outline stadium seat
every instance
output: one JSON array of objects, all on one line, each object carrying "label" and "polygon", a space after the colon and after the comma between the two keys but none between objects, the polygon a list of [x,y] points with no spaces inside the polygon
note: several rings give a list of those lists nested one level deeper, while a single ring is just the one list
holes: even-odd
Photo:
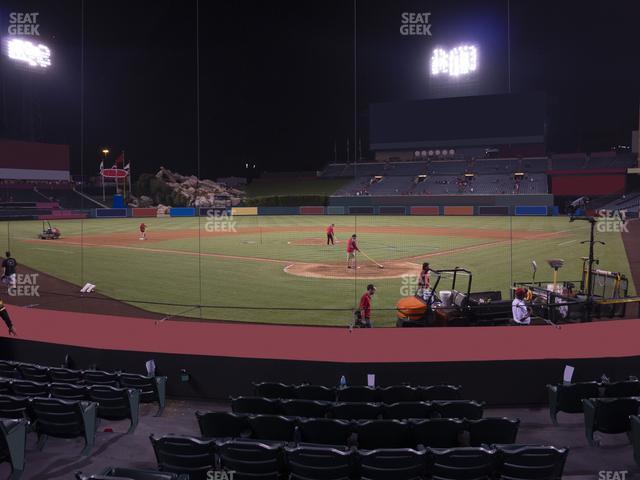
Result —
[{"label": "stadium seat", "polygon": [[0,394],[10,394],[12,393],[11,384],[11,379],[7,378],[0,378]]},{"label": "stadium seat", "polygon": [[594,439],[594,433],[598,432],[610,434],[624,433],[630,431],[630,422],[629,417],[638,413],[640,406],[640,398],[634,397],[625,397],[623,398],[599,398],[583,399],[584,411],[585,433],[588,441],[591,446],[595,446],[599,443]]},{"label": "stadium seat", "polygon": [[49,397],[49,385],[46,383],[42,383],[33,381],[23,380],[15,380],[11,382],[11,390],[13,395],[16,395],[32,397]]},{"label": "stadium seat", "polygon": [[464,430],[465,426],[463,421],[459,419],[435,419],[417,420],[411,421],[411,428],[415,445],[419,446],[437,448],[448,448],[457,447],[460,443],[460,438]]},{"label": "stadium seat", "polygon": [[17,480],[21,475],[24,469],[25,463],[25,452],[28,422],[24,419],[0,419],[0,463],[8,462],[11,467],[11,473],[8,480]]},{"label": "stadium seat", "polygon": [[368,450],[384,448],[409,448],[413,446],[412,437],[409,424],[403,421],[383,419],[384,420],[376,420],[362,421],[357,423],[355,428],[358,448]]},{"label": "stadium seat", "polygon": [[640,416],[636,415],[632,415],[630,418],[631,435],[630,435],[633,448],[634,459],[636,464],[640,466]]},{"label": "stadium seat", "polygon": [[49,377],[51,382],[62,383],[75,384],[79,384],[83,383],[83,376],[81,371],[64,368],[49,368]]},{"label": "stadium seat", "polygon": [[255,396],[264,397],[274,399],[287,399],[296,398],[295,387],[281,383],[271,382],[253,382]]},{"label": "stadium seat", "polygon": [[407,448],[405,449],[382,449],[367,451],[359,451],[359,459],[361,480],[413,480],[425,478],[427,452]]},{"label": "stadium seat", "polygon": [[515,444],[518,431],[520,420],[515,419],[491,417],[474,420],[468,420],[466,428],[469,433],[469,441],[471,446],[481,446],[485,444]]},{"label": "stadium seat", "polygon": [[104,371],[94,370],[87,370],[82,372],[83,381],[88,385],[104,385],[114,387],[119,387],[119,381],[118,374]]},{"label": "stadium seat", "polygon": [[280,413],[279,401],[273,399],[269,399],[262,397],[231,397],[231,408],[234,413],[259,414],[276,414]]},{"label": "stadium seat", "polygon": [[294,420],[286,417],[275,415],[258,415],[249,417],[248,421],[251,431],[251,438],[262,440],[281,441],[291,442],[295,440],[296,425]]},{"label": "stadium seat", "polygon": [[310,479],[319,480],[349,480],[355,476],[356,451],[348,449],[340,449],[324,447],[299,446],[285,448],[285,462],[287,471],[290,472],[289,480],[306,480]]},{"label": "stadium seat", "polygon": [[90,402],[70,401],[48,398],[32,398],[30,405],[30,409],[34,422],[33,428],[38,435],[38,449],[42,449],[48,436],[63,438],[83,437],[85,441],[85,446],[82,452],[83,456],[88,454],[94,445],[97,415],[97,404]]},{"label": "stadium seat", "polygon": [[428,468],[432,477],[441,480],[488,480],[492,478],[494,467],[494,462],[495,450],[477,447],[465,447],[459,448],[440,450],[430,450],[430,458],[428,462]]},{"label": "stadium seat", "polygon": [[582,382],[578,383],[547,385],[549,400],[550,417],[553,423],[557,425],[557,412],[574,413],[583,413],[583,407],[582,400],[586,398],[596,398],[600,396],[599,385],[595,382]]},{"label": "stadium seat", "polygon": [[35,382],[48,383],[50,379],[49,376],[48,369],[44,367],[38,365],[26,364],[18,364],[17,367],[20,373],[22,379],[31,381]]},{"label": "stadium seat", "polygon": [[569,452],[568,449],[549,446],[496,445],[496,472],[499,478],[518,480],[561,480],[566,460]]},{"label": "stadium seat", "polygon": [[218,444],[218,454],[220,462],[220,467],[224,470],[233,471],[235,480],[255,479],[258,480],[279,480],[282,476],[284,469],[284,460],[281,446],[277,444],[272,445],[264,443],[235,440]]},{"label": "stadium seat", "polygon": [[453,400],[451,401],[436,401],[432,403],[432,407],[436,415],[438,415],[443,418],[478,419],[482,418],[484,409],[484,402],[480,402],[468,400]]},{"label": "stadium seat", "polygon": [[419,399],[424,401],[447,400],[459,400],[461,397],[462,388],[460,386],[452,385],[432,385],[434,386],[418,387]]},{"label": "stadium seat", "polygon": [[77,385],[65,383],[53,383],[49,385],[49,392],[51,397],[66,400],[87,400],[89,399],[87,387],[81,385]]},{"label": "stadium seat", "polygon": [[430,403],[418,401],[412,402],[401,402],[383,406],[383,418],[388,419],[408,419],[412,418],[421,419],[429,418],[431,413],[431,408]]},{"label": "stadium seat", "polygon": [[16,365],[10,362],[4,361],[0,361],[0,377],[9,378],[20,378],[20,373],[17,369]]},{"label": "stadium seat", "polygon": [[335,389],[323,386],[317,385],[300,385],[295,388],[295,393],[297,398],[301,399],[323,401],[330,401],[332,402],[336,400],[336,393]]},{"label": "stadium seat", "polygon": [[136,389],[140,390],[140,403],[158,403],[158,410],[154,416],[161,416],[165,408],[166,402],[166,390],[167,376],[150,376],[126,373],[121,373],[119,379],[119,385],[123,388]]},{"label": "stadium seat", "polygon": [[158,437],[151,435],[150,440],[153,447],[159,470],[167,472],[189,475],[190,480],[207,480],[207,472],[217,469],[216,468],[215,456],[216,446],[214,439],[199,439],[194,437],[169,435]]},{"label": "stadium seat", "polygon": [[412,402],[420,400],[419,390],[413,387],[402,385],[395,386],[391,386],[383,388],[378,388],[376,391],[376,400],[388,404],[392,404],[400,402]]},{"label": "stadium seat", "polygon": [[308,400],[294,399],[289,400],[284,400],[280,401],[280,409],[284,415],[300,417],[319,418],[325,417],[329,409],[330,404],[326,402]]},{"label": "stadium seat", "polygon": [[602,391],[599,397],[613,397],[617,398],[622,397],[631,397],[640,395],[640,381],[636,380],[627,380],[623,381],[610,383],[606,383],[601,386]]},{"label": "stadium seat", "polygon": [[235,438],[249,436],[250,430],[247,416],[228,412],[201,412],[197,411],[195,414],[198,422],[201,434],[204,437],[227,438]]},{"label": "stadium seat", "polygon": [[112,387],[105,385],[94,385],[87,388],[89,399],[98,404],[97,413],[98,418],[110,420],[123,420],[127,419],[131,422],[127,433],[132,433],[136,428],[138,424],[139,416],[140,390],[134,389],[120,388]]},{"label": "stadium seat", "polygon": [[28,409],[29,405],[29,401],[28,397],[8,395],[0,395],[0,418],[13,419],[27,419],[29,413]]},{"label": "stadium seat", "polygon": [[374,388],[363,386],[348,386],[337,390],[337,401],[342,402],[376,402],[376,391]]},{"label": "stadium seat", "polygon": [[350,439],[353,433],[353,429],[351,423],[347,421],[335,419],[301,419],[299,422],[299,438],[301,442],[318,444],[342,446],[351,444]]},{"label": "stadium seat", "polygon": [[332,418],[350,420],[371,420],[379,418],[382,413],[382,407],[380,404],[355,402],[344,402],[342,403],[336,403],[331,406],[329,410],[328,416]]},{"label": "stadium seat", "polygon": [[164,472],[152,470],[145,470],[113,467],[109,467],[102,472],[101,474],[88,476],[80,472],[76,472],[76,480],[125,480],[123,479],[132,480],[189,480],[187,475],[181,475],[169,472]]}]

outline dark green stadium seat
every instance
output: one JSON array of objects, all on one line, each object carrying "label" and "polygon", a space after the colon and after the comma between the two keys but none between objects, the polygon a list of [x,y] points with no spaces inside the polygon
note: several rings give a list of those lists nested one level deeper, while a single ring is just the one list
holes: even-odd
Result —
[{"label": "dark green stadium seat", "polygon": [[154,450],[158,466],[161,471],[188,475],[191,480],[206,480],[208,476],[207,473],[216,469],[216,461],[215,457],[216,445],[214,439],[199,439],[194,437],[169,435],[158,437],[151,435],[150,440]]},{"label": "dark green stadium seat", "polygon": [[121,373],[119,377],[119,383],[121,387],[140,390],[140,403],[158,403],[158,410],[155,416],[161,416],[165,408],[166,402],[166,390],[167,376],[148,376],[136,374],[125,373]]},{"label": "dark green stadium seat", "polygon": [[347,448],[341,449],[325,447],[298,446],[285,448],[285,459],[286,469],[290,474],[289,480],[305,480],[309,479],[320,480],[350,480],[355,476],[356,468],[356,451]]},{"label": "dark green stadium seat", "polygon": [[17,480],[21,475],[25,466],[25,453],[28,422],[24,419],[0,419],[0,463],[6,462],[10,463],[11,471],[8,480]]},{"label": "dark green stadium seat", "polygon": [[583,407],[582,400],[585,398],[596,398],[600,396],[599,386],[597,382],[581,382],[576,383],[549,385],[547,387],[549,398],[549,405],[550,415],[553,423],[557,424],[557,416],[558,412],[571,413],[583,413]]},{"label": "dark green stadium seat", "polygon": [[123,420],[127,419],[131,422],[127,433],[132,433],[137,428],[139,417],[140,390],[124,388],[118,388],[105,385],[93,385],[86,388],[91,401],[97,403],[97,417],[102,419],[113,420]]},{"label": "dark green stadium seat", "polygon": [[593,438],[595,432],[611,434],[625,433],[630,432],[630,416],[637,414],[640,407],[640,398],[636,397],[625,397],[621,398],[592,398],[583,400],[584,410],[585,434],[590,445],[594,446],[599,443]]},{"label": "dark green stadium seat", "polygon": [[247,415],[228,412],[201,412],[197,411],[196,416],[202,437],[221,438],[232,438],[247,437],[250,433],[250,429]]}]

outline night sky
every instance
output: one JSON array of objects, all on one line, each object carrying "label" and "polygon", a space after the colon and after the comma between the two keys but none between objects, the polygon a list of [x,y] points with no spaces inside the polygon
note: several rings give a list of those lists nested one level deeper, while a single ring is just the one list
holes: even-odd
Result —
[{"label": "night sky", "polygon": [[[137,0],[87,0],[84,6],[84,75],[81,68],[82,12],[80,0],[4,2],[0,8],[0,35],[6,35],[9,12],[39,12],[41,41],[52,46],[54,67],[42,75],[14,68],[3,56],[0,66],[1,102],[0,137],[71,144],[73,174],[95,175],[101,146],[109,146],[113,152],[124,149],[136,175],[161,165],[208,178],[243,173],[245,163],[256,164],[259,170],[318,170],[335,157],[344,162],[348,137],[353,159],[355,143],[362,145],[362,156],[366,157],[368,107],[369,103],[428,98],[432,96],[506,92],[508,87],[507,48],[507,4],[505,0],[455,1],[357,0],[355,23],[353,2],[346,0],[275,1],[253,0],[201,2],[197,13],[195,1]],[[630,144],[630,130],[637,128],[640,73],[635,33],[640,15],[640,1],[592,2],[510,1],[511,92],[546,92],[549,100],[549,150],[556,152],[605,150],[616,144]],[[425,72],[433,45],[479,41],[481,49],[480,74],[475,83],[451,88],[433,83]],[[406,12],[431,12],[433,38],[400,35],[400,14]],[[199,103],[197,97],[197,43],[200,58]],[[196,157],[200,143],[200,165]]]}]

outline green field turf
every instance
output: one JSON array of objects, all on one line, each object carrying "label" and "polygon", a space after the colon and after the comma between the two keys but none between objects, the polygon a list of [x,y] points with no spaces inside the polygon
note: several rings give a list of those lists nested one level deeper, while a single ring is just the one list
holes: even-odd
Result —
[{"label": "green field turf", "polygon": [[[58,221],[55,225],[63,231],[63,241],[34,241],[43,223],[27,221],[0,223],[0,250],[9,247],[19,263],[79,285],[89,281],[96,284],[101,293],[158,313],[226,320],[327,325],[346,325],[351,317],[350,311],[370,280],[305,278],[284,273],[284,266],[297,262],[342,263],[345,259],[345,246],[295,245],[296,241],[324,238],[326,224],[335,223],[339,240],[344,240],[352,233],[359,231],[360,247],[380,262],[412,257],[415,264],[429,259],[433,268],[465,267],[473,272],[473,291],[500,290],[508,297],[511,282],[531,280],[530,262],[534,258],[539,264],[537,280],[552,279],[552,272],[544,260],[551,258],[564,258],[567,264],[560,272],[560,279],[579,279],[582,264],[579,258],[588,254],[587,247],[579,242],[588,238],[588,225],[584,222],[569,223],[568,219],[559,217],[441,217],[263,216],[234,218],[237,233],[213,236],[197,233],[206,231],[207,218],[159,218],[143,219],[149,227],[147,242],[138,241],[137,229],[140,219],[99,219]],[[397,300],[413,288],[404,278],[374,280],[378,290],[374,300],[373,321],[378,326],[395,325],[394,305]],[[620,233],[601,233],[597,237],[608,245],[595,247],[601,268],[631,275]],[[435,235],[371,232],[378,227],[470,229],[480,238],[466,238],[455,234]],[[511,232],[559,232],[557,236],[533,240],[508,240]],[[469,251],[454,250],[498,240],[482,237],[495,231],[504,232],[507,238],[498,244]],[[191,238],[157,239],[173,233],[184,236],[184,232],[191,232]],[[65,244],[72,237],[83,238],[84,246]],[[103,236],[112,234],[119,236],[113,243]],[[169,304],[144,304],[139,301],[158,302]],[[205,305],[201,310],[191,305]]]}]

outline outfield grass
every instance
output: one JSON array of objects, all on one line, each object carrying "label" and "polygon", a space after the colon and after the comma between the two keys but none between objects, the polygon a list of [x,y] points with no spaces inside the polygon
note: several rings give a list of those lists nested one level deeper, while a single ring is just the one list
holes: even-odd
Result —
[{"label": "outfield grass", "polygon": [[[367,217],[264,216],[259,217],[235,217],[237,234],[205,235],[207,218],[163,218],[143,219],[149,227],[147,243],[137,240],[138,219],[99,219],[58,221],[55,225],[63,231],[64,241],[34,241],[42,222],[3,222],[0,226],[0,248],[9,247],[19,263],[80,285],[90,280],[104,294],[156,312],[225,320],[329,325],[346,325],[350,318],[350,310],[371,280],[359,279],[337,280],[299,277],[285,273],[283,269],[290,262],[340,263],[345,259],[344,243],[331,248],[323,245],[295,245],[296,241],[324,237],[324,227],[335,222],[339,240],[359,231],[360,247],[380,262],[413,257],[416,264],[429,259],[433,268],[465,267],[473,272],[473,290],[501,290],[506,297],[512,282],[531,280],[530,260],[537,260],[539,267],[537,280],[552,279],[552,272],[544,260],[551,258],[564,258],[567,264],[560,272],[560,279],[579,279],[582,264],[579,258],[587,254],[587,246],[579,243],[588,238],[588,225],[583,222],[569,223],[565,217]],[[374,302],[374,321],[376,325],[394,325],[393,307],[398,298],[412,288],[401,278],[375,280],[378,290]],[[604,233],[597,236],[608,245],[595,247],[601,268],[631,275],[620,234]],[[477,239],[454,234],[438,236],[396,233],[375,233],[370,230],[377,227],[469,229]],[[559,234],[544,239],[509,241],[510,231],[538,233],[555,232]],[[455,250],[497,240],[482,237],[496,231],[503,232],[507,238],[494,245],[471,251]],[[159,241],[154,236],[185,232],[193,233],[190,238],[169,238]],[[65,239],[83,238],[84,245],[64,244]],[[172,305],[139,304],[135,301],[165,302]],[[185,312],[188,305],[204,305],[208,307]],[[111,234],[119,235],[117,243],[104,237]],[[228,256],[248,258],[223,258]]]}]

